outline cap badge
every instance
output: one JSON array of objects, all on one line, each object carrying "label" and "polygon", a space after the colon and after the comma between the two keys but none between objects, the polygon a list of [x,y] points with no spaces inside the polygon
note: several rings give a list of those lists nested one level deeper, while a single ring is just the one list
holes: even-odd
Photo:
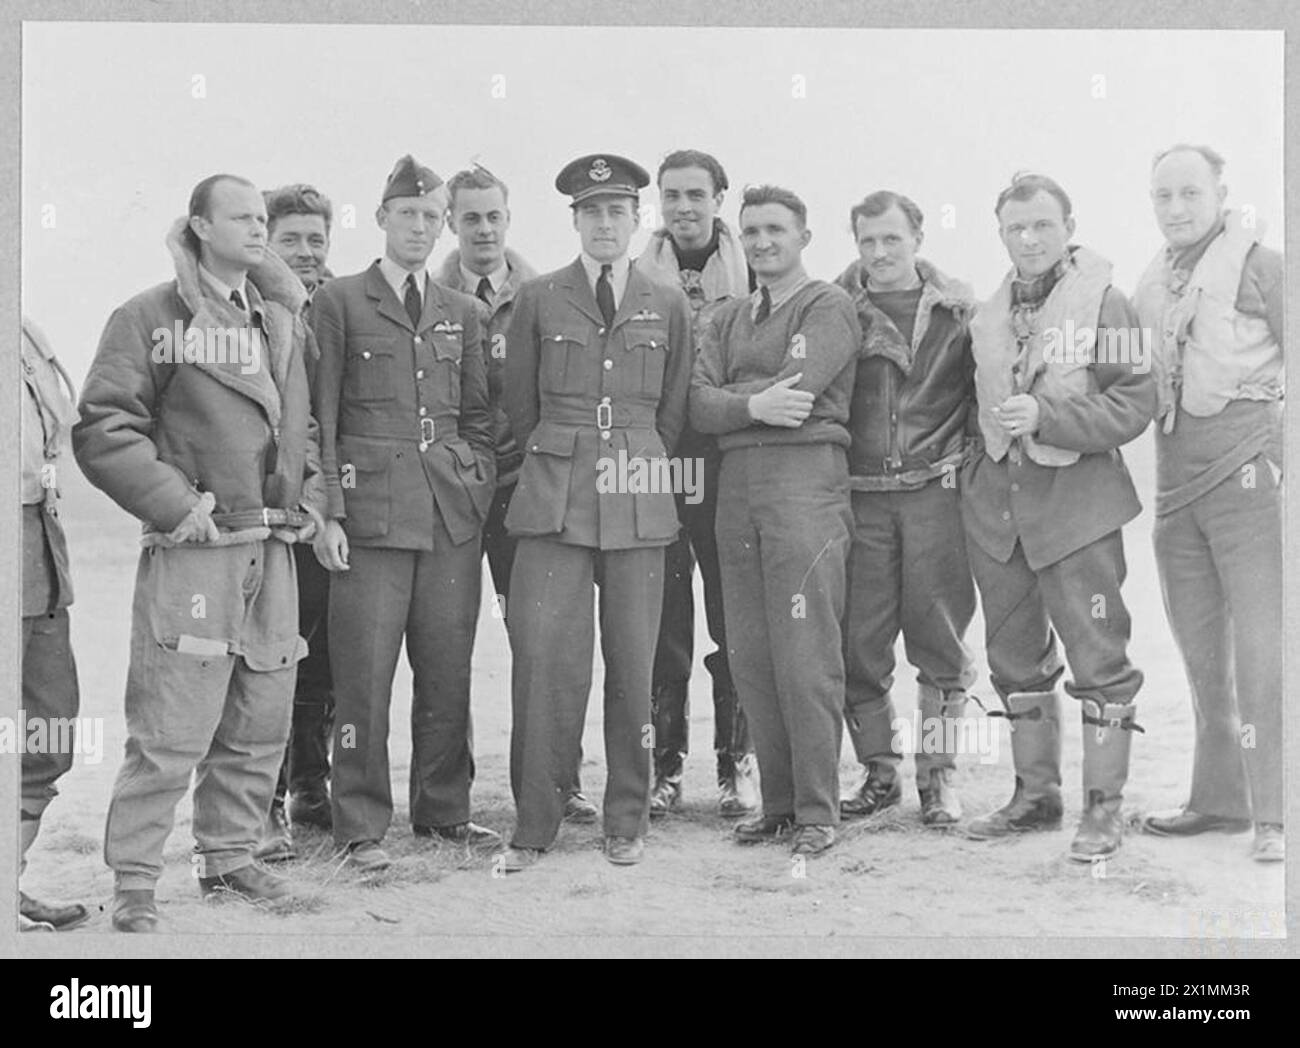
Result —
[{"label": "cap badge", "polygon": [[589,171],[589,175],[592,181],[602,183],[608,180],[612,174],[612,170],[603,158],[597,158],[593,163]]}]

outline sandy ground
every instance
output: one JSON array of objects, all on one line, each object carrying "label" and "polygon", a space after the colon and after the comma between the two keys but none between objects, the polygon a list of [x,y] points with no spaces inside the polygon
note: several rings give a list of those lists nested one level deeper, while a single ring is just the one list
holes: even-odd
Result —
[{"label": "sandy ground", "polygon": [[[577,937],[697,936],[807,937],[810,944],[834,936],[1187,937],[1283,937],[1283,867],[1258,865],[1248,858],[1249,835],[1168,841],[1130,833],[1120,854],[1095,869],[1065,860],[1080,801],[1080,726],[1071,704],[1065,715],[1065,829],[1006,842],[980,843],[920,827],[910,759],[904,763],[904,805],[868,821],[846,825],[841,843],[824,856],[799,865],[781,845],[740,848],[729,840],[730,825],[714,813],[709,684],[699,660],[709,648],[700,611],[685,811],[652,826],[645,862],[633,868],[613,868],[600,855],[600,826],[565,827],[554,851],[534,870],[508,878],[494,875],[491,856],[413,839],[404,805],[410,741],[400,729],[391,741],[397,812],[387,845],[397,860],[392,870],[366,881],[340,868],[324,835],[301,836],[299,861],[284,868],[311,892],[304,903],[271,913],[241,902],[204,903],[191,876],[190,799],[179,807],[159,892],[160,910],[171,931],[383,936],[525,937],[559,944]],[[92,765],[79,757],[47,815],[24,885],[44,897],[86,900],[96,912],[82,934],[106,933],[113,881],[100,856],[104,813],[124,741],[123,696],[138,526],[79,476],[68,479],[64,503],[78,592],[71,627],[81,675],[83,715],[104,718],[104,760]],[[1130,575],[1125,591],[1135,624],[1132,656],[1147,674],[1138,717],[1148,733],[1137,736],[1125,809],[1129,817],[1182,802],[1190,769],[1192,731],[1187,689],[1163,613],[1151,550],[1149,510],[1125,532]],[[508,835],[514,819],[508,785],[509,653],[502,626],[484,603],[474,661],[474,708],[479,776],[474,793],[475,819]],[[963,757],[960,788],[969,815],[1002,805],[1013,784],[1006,724],[998,720],[999,759],[994,765]],[[598,672],[584,740],[586,792],[599,802],[604,783]],[[1149,435],[1127,455],[1147,504],[1152,470]],[[403,664],[394,687],[393,725],[407,724],[411,675]],[[914,691],[900,653],[899,714],[910,717]],[[846,743],[840,775],[847,786],[860,775]],[[988,705],[993,694],[983,663],[977,691]],[[969,636],[980,649],[984,625],[977,619]]]}]

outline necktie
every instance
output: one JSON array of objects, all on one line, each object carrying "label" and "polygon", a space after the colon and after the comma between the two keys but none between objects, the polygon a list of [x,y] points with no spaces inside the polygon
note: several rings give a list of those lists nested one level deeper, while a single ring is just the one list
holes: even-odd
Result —
[{"label": "necktie", "polygon": [[242,312],[245,311],[245,305],[239,290],[231,290],[230,300],[235,307]]},{"label": "necktie", "polygon": [[763,286],[760,290],[761,300],[755,315],[755,322],[760,323],[764,321],[770,316],[771,310],[771,297],[769,287]]},{"label": "necktie", "polygon": [[486,277],[482,277],[479,282],[475,293],[477,297],[490,307],[492,304],[492,288],[491,281]]},{"label": "necktie", "polygon": [[596,284],[596,299],[604,320],[606,327],[611,326],[615,315],[615,306],[611,275],[613,267],[609,264],[602,264],[601,272]]},{"label": "necktie", "polygon": [[405,284],[404,304],[412,325],[418,329],[422,310],[422,304],[421,295],[416,285],[415,275],[411,272],[407,278]]}]

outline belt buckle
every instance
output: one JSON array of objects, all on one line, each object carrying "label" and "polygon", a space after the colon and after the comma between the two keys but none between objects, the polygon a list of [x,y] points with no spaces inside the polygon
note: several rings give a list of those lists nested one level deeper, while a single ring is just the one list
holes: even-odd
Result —
[{"label": "belt buckle", "polygon": [[261,511],[262,514],[263,526],[270,528],[269,511],[269,507],[263,507]]},{"label": "belt buckle", "polygon": [[434,443],[435,433],[434,419],[427,417],[420,418],[420,430],[421,440],[426,443]]},{"label": "belt buckle", "polygon": [[612,428],[612,404],[606,400],[597,405],[596,412],[596,423],[598,428],[602,430],[608,430]]}]

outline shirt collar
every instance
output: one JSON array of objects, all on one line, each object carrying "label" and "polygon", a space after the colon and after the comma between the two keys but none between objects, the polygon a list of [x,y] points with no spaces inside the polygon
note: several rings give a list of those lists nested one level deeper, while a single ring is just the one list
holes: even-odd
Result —
[{"label": "shirt collar", "polygon": [[[777,281],[767,286],[771,302],[770,311],[774,312],[792,297],[809,279],[801,264]],[[762,291],[764,285],[760,284],[751,295],[751,315],[755,315],[762,301]]]},{"label": "shirt collar", "polygon": [[[630,258],[625,254],[611,263],[611,277],[617,287],[626,283],[630,265]],[[606,264],[597,260],[584,251],[579,254],[582,264],[593,287],[599,278],[602,266]]]},{"label": "shirt collar", "polygon": [[[385,256],[378,261],[381,272],[394,291],[399,301],[404,301],[406,279],[411,272]],[[428,274],[426,268],[422,267],[415,271],[416,281],[422,297],[426,291]]]},{"label": "shirt collar", "polygon": [[233,306],[231,299],[232,292],[238,291],[241,299],[245,305],[244,312],[248,312],[254,304],[249,295],[249,285],[245,276],[238,287],[232,287],[214,275],[206,267],[199,263],[199,272],[201,280],[205,282],[216,297]]},{"label": "shirt collar", "polygon": [[[503,286],[507,281],[509,274],[508,264],[503,260],[501,265],[497,269],[485,275],[490,283],[494,295],[498,294]],[[476,294],[478,285],[483,275],[474,273],[461,262],[459,268],[464,290],[470,294]]]}]

